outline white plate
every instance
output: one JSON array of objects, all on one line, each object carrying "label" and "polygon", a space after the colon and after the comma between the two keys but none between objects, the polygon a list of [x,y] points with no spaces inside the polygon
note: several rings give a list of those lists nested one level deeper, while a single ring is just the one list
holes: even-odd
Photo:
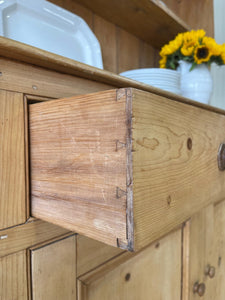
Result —
[{"label": "white plate", "polygon": [[83,19],[45,0],[0,0],[0,35],[15,40],[67,57],[102,69],[103,67],[101,49],[98,40]]},{"label": "white plate", "polygon": [[179,84],[179,78],[174,79],[166,78],[157,77],[141,76],[127,76],[125,77],[137,80],[149,80],[161,82],[167,82],[173,84],[171,83],[175,84]]},{"label": "white plate", "polygon": [[159,68],[140,68],[142,69],[138,69],[130,70],[120,73],[120,75],[125,76],[130,74],[134,75],[135,74],[143,74],[160,75],[174,76],[178,76],[179,72],[178,72],[174,70]]}]

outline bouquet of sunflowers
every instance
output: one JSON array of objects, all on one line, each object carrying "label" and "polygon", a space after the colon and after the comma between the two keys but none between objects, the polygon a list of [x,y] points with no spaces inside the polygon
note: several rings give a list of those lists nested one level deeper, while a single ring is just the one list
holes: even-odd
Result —
[{"label": "bouquet of sunflowers", "polygon": [[191,65],[190,71],[198,65],[204,63],[209,66],[213,62],[219,65],[225,64],[225,44],[221,45],[217,44],[213,38],[205,36],[205,30],[193,30],[187,32],[178,34],[175,39],[171,41],[167,44],[163,46],[160,52],[161,59],[159,63],[160,63],[160,68],[165,68],[172,69],[176,70],[179,65],[179,61],[182,60],[189,62]]}]

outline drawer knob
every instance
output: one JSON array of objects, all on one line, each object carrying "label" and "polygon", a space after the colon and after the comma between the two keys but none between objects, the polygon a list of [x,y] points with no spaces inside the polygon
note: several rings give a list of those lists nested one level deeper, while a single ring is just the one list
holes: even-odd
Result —
[{"label": "drawer knob", "polygon": [[225,142],[224,142],[222,143],[221,143],[219,147],[217,159],[218,161],[218,166],[219,170],[223,171],[224,169],[225,171]]},{"label": "drawer knob", "polygon": [[204,283],[200,283],[196,282],[193,287],[193,292],[198,294],[200,297],[204,295],[205,291],[206,288]]},{"label": "drawer knob", "polygon": [[211,278],[213,278],[215,275],[215,267],[208,265],[206,266],[205,275],[206,275],[210,277]]}]

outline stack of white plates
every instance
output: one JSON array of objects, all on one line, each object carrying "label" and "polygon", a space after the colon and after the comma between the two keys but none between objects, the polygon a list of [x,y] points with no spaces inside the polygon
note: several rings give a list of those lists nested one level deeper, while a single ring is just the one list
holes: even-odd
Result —
[{"label": "stack of white plates", "polygon": [[145,68],[141,69],[131,70],[121,73],[120,74],[120,75],[143,83],[151,85],[155,87],[160,88],[164,90],[178,94],[180,94],[180,73],[174,70],[163,69],[159,68]]}]

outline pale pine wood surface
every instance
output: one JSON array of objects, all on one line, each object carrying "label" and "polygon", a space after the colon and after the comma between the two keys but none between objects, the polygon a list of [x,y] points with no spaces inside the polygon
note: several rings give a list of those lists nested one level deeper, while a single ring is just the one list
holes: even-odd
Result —
[{"label": "pale pine wood surface", "polygon": [[123,252],[121,249],[109,246],[105,244],[78,234],[77,239],[77,276],[79,276],[95,268]]},{"label": "pale pine wood surface", "polygon": [[161,300],[180,300],[181,293],[181,230],[178,230],[142,251],[136,254],[125,253],[87,274],[78,278],[78,300],[99,300],[97,299],[120,300],[128,299],[131,300],[144,300],[148,299]]},{"label": "pale pine wood surface", "polygon": [[116,73],[118,73],[117,59],[118,55],[118,51],[117,47],[118,41],[117,32],[118,30],[115,25],[96,15],[94,15],[94,31],[97,38],[101,46],[103,65],[104,69]]},{"label": "pale pine wood surface", "polygon": [[25,224],[0,231],[0,257],[8,255],[33,246],[47,241],[56,237],[64,235],[69,231],[62,228],[40,220],[31,220]]},{"label": "pale pine wood surface", "polygon": [[[131,89],[122,89],[72,98],[31,105],[30,110],[32,201],[32,211],[33,215],[109,244],[118,246],[117,238],[122,239],[128,248],[138,250],[178,227],[196,212],[211,203],[221,200],[223,196],[225,173],[218,170],[217,154],[220,143],[224,140],[224,134],[221,130],[225,124],[225,116],[210,111],[208,105],[200,108],[170,100],[153,94]],[[130,125],[132,129],[132,149],[129,148],[130,136],[128,136]],[[125,99],[134,106],[130,107],[126,114]],[[134,232],[134,246],[126,243],[126,237],[132,244]],[[110,157],[110,161],[105,162],[106,154]],[[133,197],[128,192],[133,186]],[[132,114],[132,125],[128,123]],[[118,152],[116,141],[120,141]]]},{"label": "pale pine wood surface", "polygon": [[189,300],[189,289],[190,283],[189,278],[190,274],[190,263],[189,265],[190,257],[190,220],[189,220],[183,225],[182,232],[182,283],[181,281],[182,300]]},{"label": "pale pine wood surface", "polygon": [[25,135],[24,128],[24,115],[23,94],[4,91],[0,91],[0,167],[0,228],[4,228],[13,226],[22,223],[26,221],[26,195],[25,172],[26,167],[25,164],[25,157],[24,153],[25,149],[24,140]]},{"label": "pale pine wood surface", "polygon": [[139,39],[126,31],[122,29],[118,29],[118,35],[119,39],[118,44],[118,73],[120,73],[124,71],[134,69],[138,69],[140,64],[141,50],[141,43]]},{"label": "pale pine wood surface", "polygon": [[28,296],[28,292],[27,288],[28,284],[27,279],[27,266],[26,249],[11,255],[0,258],[0,300],[26,300]]},{"label": "pale pine wood surface", "polygon": [[[170,9],[180,18],[185,22],[193,29],[203,29],[208,33],[206,34],[213,37],[214,36],[213,7],[213,0],[198,1],[192,0],[184,1],[186,0],[173,1],[175,0],[164,0],[163,2],[167,5],[168,9]],[[160,0],[156,1],[160,2]]]},{"label": "pale pine wood surface", "polygon": [[151,1],[141,0],[123,1],[123,2],[115,0],[113,2],[98,0],[93,1],[87,0],[75,0],[79,3],[102,17],[126,30],[136,36],[144,40],[158,48],[162,46],[166,42],[172,38],[178,33],[189,29],[189,27],[178,17],[170,10],[163,5],[160,1]]},{"label": "pale pine wood surface", "polygon": [[[195,282],[204,283],[206,287],[205,294],[200,299],[207,300],[216,299],[220,300],[224,299],[225,291],[224,279],[225,277],[225,242],[224,244],[225,236],[225,200],[213,206],[211,205],[192,217],[190,224],[190,278],[189,299],[192,300],[199,299],[198,294],[193,294],[193,286]],[[205,270],[208,265],[215,267],[215,276],[211,278],[205,274]]]},{"label": "pale pine wood surface", "polygon": [[114,86],[110,85],[99,83],[89,80],[64,74],[50,70],[37,67],[19,62],[8,60],[0,58],[1,67],[0,70],[2,73],[0,83],[0,88],[4,90],[10,90],[23,93],[54,98],[59,98],[100,91],[110,89]]},{"label": "pale pine wood surface", "polygon": [[84,19],[85,21],[92,30],[93,30],[94,17],[92,12],[83,6],[79,4],[75,1],[71,0],[50,0],[50,2],[62,7],[67,10],[68,10]]},{"label": "pale pine wood surface", "polygon": [[[133,90],[133,121],[132,125],[133,131],[133,196],[135,231],[135,249],[138,249],[149,242],[168,232],[186,220],[196,212],[211,203],[223,199],[225,187],[225,172],[218,171],[217,156],[220,143],[224,141],[225,117],[209,111],[169,100],[152,94]],[[192,139],[192,148],[188,150],[188,139]]]},{"label": "pale pine wood surface", "polygon": [[72,236],[55,242],[51,244],[43,246],[43,247],[31,250],[32,276],[32,300],[41,300],[45,299],[52,300],[60,300],[64,299],[68,300],[72,300],[76,299],[76,237]]},{"label": "pale pine wood surface", "polygon": [[117,99],[116,89],[112,91],[106,92],[71,98],[30,105],[30,117],[31,173],[32,215],[57,224],[107,243],[117,246],[117,239],[126,240],[126,149],[125,145],[127,140],[127,128],[126,103],[125,99]]},{"label": "pale pine wood surface", "polygon": [[[146,84],[141,83],[118,75],[114,73],[99,69],[47,52],[43,50],[8,39],[0,36],[0,55],[4,57],[1,61],[3,71],[0,82],[0,89],[6,89],[41,96],[57,98],[58,97],[67,97],[92,92],[110,89],[114,87],[119,88],[130,87],[139,89],[165,97],[169,99],[199,107],[212,111],[224,114],[224,110],[197,102]],[[25,62],[26,64],[13,62],[4,58],[10,58],[21,62]],[[36,68],[27,64],[44,67],[42,68]],[[31,80],[30,73],[35,80]],[[36,79],[35,73],[39,73]],[[35,85],[38,81],[41,85]],[[73,76],[67,77],[65,74]],[[48,73],[49,68],[52,72]],[[50,85],[47,84],[50,80]]]}]

